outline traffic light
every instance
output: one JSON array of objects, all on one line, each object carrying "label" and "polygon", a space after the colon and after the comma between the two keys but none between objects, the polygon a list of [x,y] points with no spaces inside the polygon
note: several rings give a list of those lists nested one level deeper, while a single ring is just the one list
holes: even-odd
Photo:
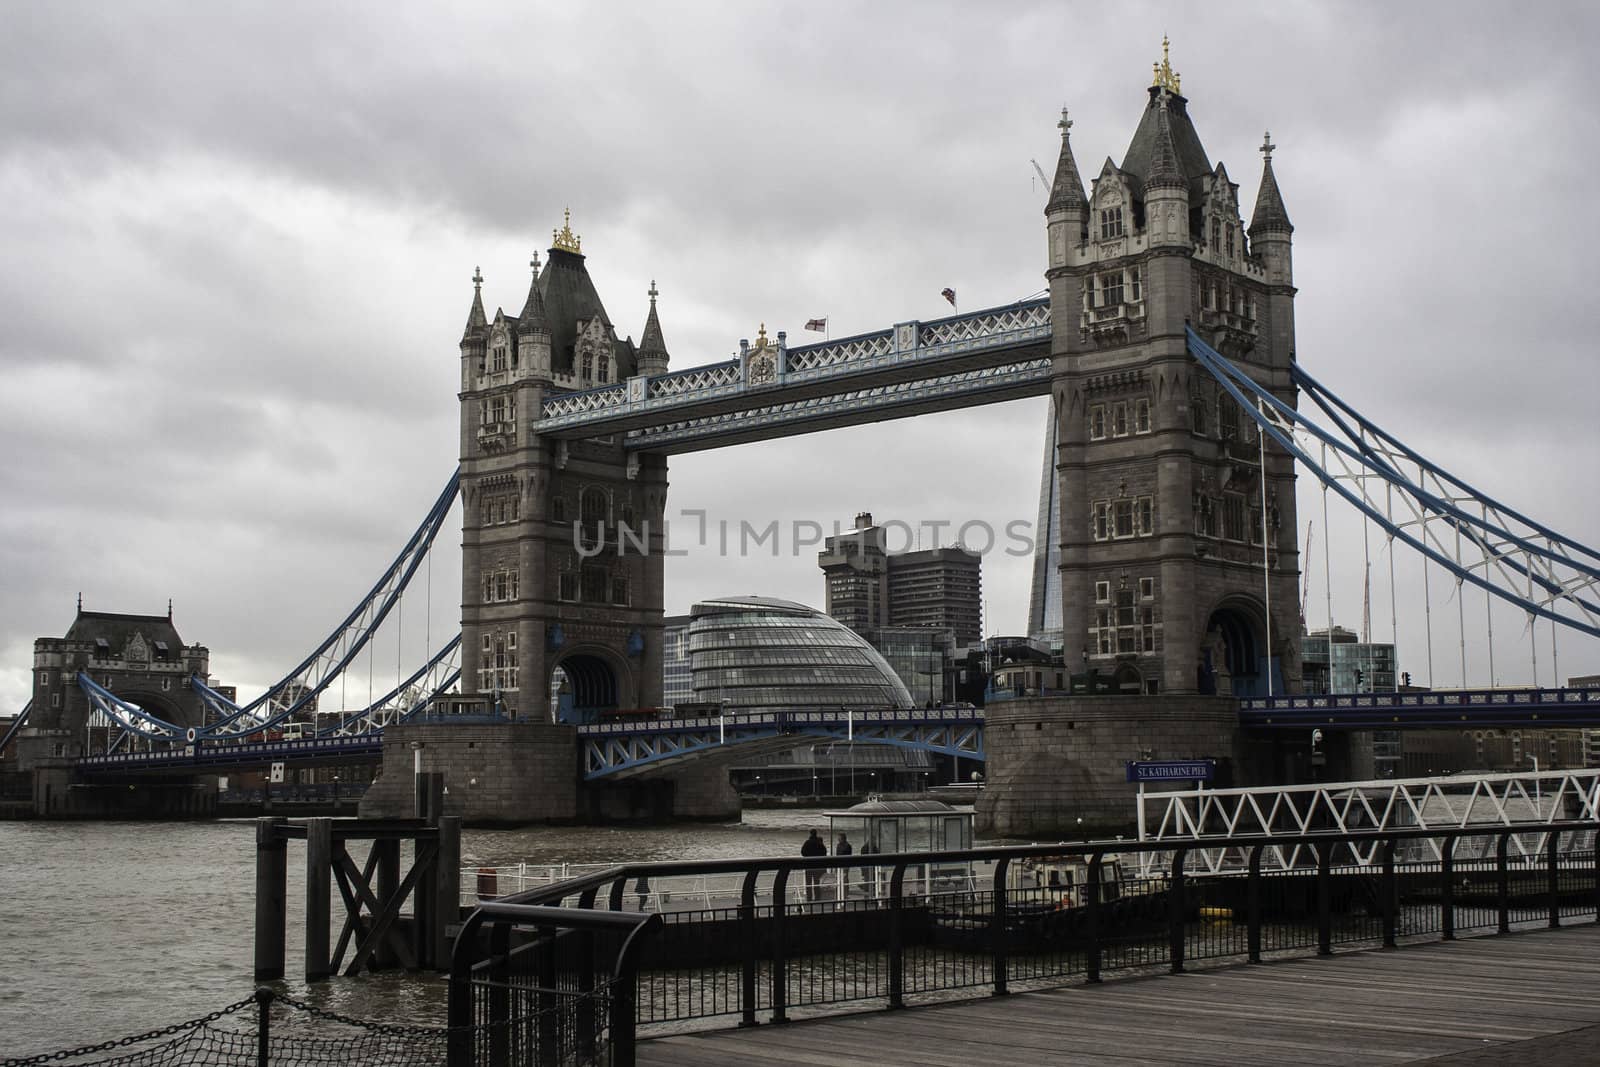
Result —
[{"label": "traffic light", "polygon": [[1411,676],[1409,672],[1402,672],[1402,682],[1405,687],[1409,688],[1411,684]]},{"label": "traffic light", "polygon": [[1358,687],[1364,682],[1364,671],[1360,668],[1356,668],[1355,675],[1356,682]]}]

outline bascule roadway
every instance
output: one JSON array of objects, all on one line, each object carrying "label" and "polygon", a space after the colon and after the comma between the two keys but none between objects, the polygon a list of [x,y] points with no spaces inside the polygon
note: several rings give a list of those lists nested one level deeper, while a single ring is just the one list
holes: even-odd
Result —
[{"label": "bascule roadway", "polygon": [[1351,1065],[1431,1063],[1444,1067],[1520,1064],[1561,1067],[1595,1064],[1600,1040],[1600,925],[1565,928],[1222,968],[945,1004],[640,1041],[637,1063],[644,1067],[693,1067],[713,1063],[782,1067],[817,1064],[951,1067],[1011,1065]]}]

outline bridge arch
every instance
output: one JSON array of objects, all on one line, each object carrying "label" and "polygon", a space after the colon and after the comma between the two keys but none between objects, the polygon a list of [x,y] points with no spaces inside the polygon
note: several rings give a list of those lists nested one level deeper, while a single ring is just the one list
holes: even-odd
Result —
[{"label": "bridge arch", "polygon": [[579,645],[562,653],[551,665],[550,687],[554,716],[560,722],[580,723],[597,721],[604,711],[637,706],[637,691],[629,666],[608,649],[595,645]]},{"label": "bridge arch", "polygon": [[1235,593],[1224,597],[1211,609],[1204,624],[1198,656],[1199,688],[1202,693],[1239,696],[1265,696],[1267,691],[1267,673],[1270,668],[1266,661],[1266,614],[1260,602],[1252,596]]}]

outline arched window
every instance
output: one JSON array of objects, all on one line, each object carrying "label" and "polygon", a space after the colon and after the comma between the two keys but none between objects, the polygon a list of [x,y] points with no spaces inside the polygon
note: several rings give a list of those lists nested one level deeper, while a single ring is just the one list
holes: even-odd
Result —
[{"label": "arched window", "polygon": [[598,359],[598,370],[597,381],[604,382],[609,381],[609,371],[610,365],[609,356],[604,352],[600,352]]},{"label": "arched window", "polygon": [[593,366],[594,354],[592,345],[585,343],[581,349],[581,356],[580,377],[585,380],[591,379],[593,375]]},{"label": "arched window", "polygon": [[591,487],[584,490],[581,499],[581,519],[584,524],[603,522],[608,518],[608,499],[604,490],[596,487]]}]

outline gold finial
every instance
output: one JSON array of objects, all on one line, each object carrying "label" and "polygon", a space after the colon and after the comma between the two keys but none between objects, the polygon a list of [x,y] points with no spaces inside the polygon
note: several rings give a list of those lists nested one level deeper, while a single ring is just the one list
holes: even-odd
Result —
[{"label": "gold finial", "polygon": [[765,349],[769,347],[769,343],[766,335],[764,322],[760,326],[756,343],[754,347],[757,349]]},{"label": "gold finial", "polygon": [[472,280],[475,286],[475,290],[481,291],[481,286],[484,280],[481,275],[481,268],[475,267],[474,275],[471,280]]},{"label": "gold finial", "polygon": [[650,284],[650,288],[647,294],[650,300],[652,307],[654,307],[656,303],[656,299],[659,294],[656,286],[656,282],[653,278]]},{"label": "gold finial", "polygon": [[535,250],[530,261],[530,267],[534,275],[537,276],[540,269],[540,260],[537,250]]},{"label": "gold finial", "polygon": [[1265,131],[1263,144],[1259,150],[1263,153],[1265,162],[1270,165],[1272,154],[1276,147],[1270,140],[1270,131]]},{"label": "gold finial", "polygon": [[1169,53],[1170,41],[1165,34],[1163,40],[1163,56],[1161,62],[1153,64],[1154,77],[1153,85],[1158,86],[1174,94],[1181,95],[1181,77],[1171,69]]},{"label": "gold finial", "polygon": [[552,245],[553,249],[574,253],[581,253],[581,238],[570,229],[570,207],[564,211],[564,224],[559,231],[553,230]]},{"label": "gold finial", "polygon": [[1058,126],[1062,131],[1064,139],[1068,136],[1073,123],[1069,116],[1068,110],[1064,105],[1061,112],[1061,119],[1058,123]]}]

